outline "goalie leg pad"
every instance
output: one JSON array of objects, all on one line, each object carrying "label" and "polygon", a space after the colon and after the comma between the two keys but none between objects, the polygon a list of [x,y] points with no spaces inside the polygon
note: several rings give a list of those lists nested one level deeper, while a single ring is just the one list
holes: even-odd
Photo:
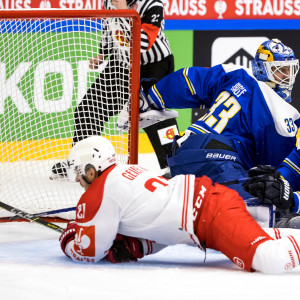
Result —
[{"label": "goalie leg pad", "polygon": [[139,128],[146,128],[159,122],[164,121],[170,119],[174,119],[178,117],[178,112],[173,110],[166,110],[162,111],[156,110],[149,110],[143,113],[140,113],[139,120]]}]

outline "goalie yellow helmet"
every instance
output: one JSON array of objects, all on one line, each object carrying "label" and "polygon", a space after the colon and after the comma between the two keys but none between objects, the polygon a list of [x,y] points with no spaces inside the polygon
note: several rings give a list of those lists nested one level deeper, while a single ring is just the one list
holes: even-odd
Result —
[{"label": "goalie yellow helmet", "polygon": [[78,172],[82,175],[85,175],[87,165],[88,167],[93,166],[97,172],[102,172],[112,165],[116,164],[116,156],[115,151],[113,146],[109,140],[103,137],[99,136],[92,136],[87,138],[76,143],[74,147],[70,151],[68,161],[69,170],[68,172],[69,178],[74,176],[69,176]]},{"label": "goalie yellow helmet", "polygon": [[291,102],[291,93],[297,74],[299,70],[299,62],[296,58],[294,53],[292,49],[285,45],[278,39],[273,39],[267,41],[260,45],[252,62],[252,68],[253,74],[257,80],[265,82],[268,85],[282,98],[287,102]]}]

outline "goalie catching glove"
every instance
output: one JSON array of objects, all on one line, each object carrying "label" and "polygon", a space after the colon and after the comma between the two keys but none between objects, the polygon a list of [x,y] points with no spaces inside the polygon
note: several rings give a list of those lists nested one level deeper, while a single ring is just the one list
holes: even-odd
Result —
[{"label": "goalie catching glove", "polygon": [[142,244],[137,238],[125,236],[120,234],[117,234],[112,246],[109,251],[105,258],[107,260],[112,263],[117,263],[133,261],[137,261],[137,259],[141,258],[144,256],[143,252],[143,248]]},{"label": "goalie catching glove", "polygon": [[253,178],[246,181],[243,185],[245,191],[258,198],[261,204],[275,205],[278,209],[285,210],[292,210],[294,206],[294,200],[293,191],[288,182],[281,178],[281,174],[274,167],[270,166],[257,166],[249,170],[249,176]]}]

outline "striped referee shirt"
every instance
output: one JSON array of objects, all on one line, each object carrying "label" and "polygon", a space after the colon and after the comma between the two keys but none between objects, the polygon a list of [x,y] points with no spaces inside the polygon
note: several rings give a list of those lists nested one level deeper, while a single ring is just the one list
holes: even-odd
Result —
[{"label": "striped referee shirt", "polygon": [[[139,14],[141,18],[141,65],[145,65],[151,63],[158,62],[170,55],[171,55],[171,51],[170,47],[169,42],[163,32],[164,28],[164,6],[162,0],[127,0],[128,8],[136,10]],[[111,0],[104,0],[104,5],[105,9],[112,9],[114,8],[111,3]],[[102,36],[102,50],[109,42],[108,37]],[[119,19],[122,27],[124,27],[124,19]],[[128,28],[130,27],[126,26]]]}]

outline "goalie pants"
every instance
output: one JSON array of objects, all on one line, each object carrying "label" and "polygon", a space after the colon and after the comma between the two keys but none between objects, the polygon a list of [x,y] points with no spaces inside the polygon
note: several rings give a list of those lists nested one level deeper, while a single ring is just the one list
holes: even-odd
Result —
[{"label": "goalie pants", "polygon": [[289,229],[262,229],[248,212],[243,200],[236,191],[228,188],[217,183],[214,184],[205,176],[195,179],[194,208],[194,216],[197,215],[194,224],[195,233],[201,243],[204,247],[220,251],[236,264],[248,271],[255,270],[273,274],[285,272],[299,265],[300,261],[300,235],[297,230]]},{"label": "goalie pants", "polygon": [[[168,158],[168,163],[173,177],[180,174],[193,174],[197,177],[205,175],[212,179],[215,182],[221,183],[228,182],[233,182],[248,177],[248,173],[236,150],[233,142],[230,138],[220,135],[209,133],[204,134],[196,134],[189,136],[183,144],[178,148],[173,150],[171,155]],[[241,183],[231,184],[230,188],[237,190],[240,195],[245,199],[254,198],[250,194],[244,191]]]}]

